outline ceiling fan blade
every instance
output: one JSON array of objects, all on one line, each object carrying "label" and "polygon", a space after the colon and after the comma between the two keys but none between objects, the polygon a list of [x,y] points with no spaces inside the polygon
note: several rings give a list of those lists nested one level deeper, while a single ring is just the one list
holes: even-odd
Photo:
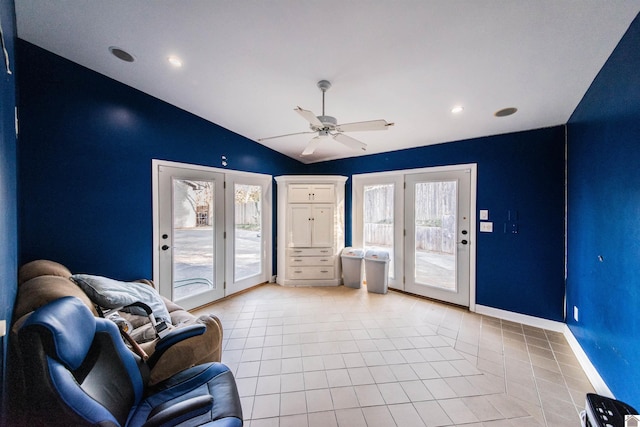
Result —
[{"label": "ceiling fan blade", "polygon": [[319,127],[323,127],[323,125],[313,112],[306,110],[305,110],[298,106],[293,110],[295,111],[301,115],[304,119],[308,121],[311,125]]},{"label": "ceiling fan blade", "polygon": [[362,142],[351,137],[341,133],[337,133],[339,134],[332,135],[335,140],[355,150],[359,150],[366,151],[366,144],[362,143]]},{"label": "ceiling fan blade", "polygon": [[382,130],[386,130],[389,126],[393,126],[395,123],[388,123],[385,119],[375,120],[342,124],[336,126],[336,131],[341,132],[369,131]]},{"label": "ceiling fan blade", "polygon": [[322,138],[319,136],[317,136],[312,139],[309,142],[306,147],[301,154],[303,156],[309,155],[313,154],[317,147],[321,141]]},{"label": "ceiling fan blade", "polygon": [[291,136],[304,134],[308,134],[317,133],[314,131],[307,131],[305,132],[300,132],[287,134],[257,139],[258,143],[259,142],[267,140],[279,138]]}]

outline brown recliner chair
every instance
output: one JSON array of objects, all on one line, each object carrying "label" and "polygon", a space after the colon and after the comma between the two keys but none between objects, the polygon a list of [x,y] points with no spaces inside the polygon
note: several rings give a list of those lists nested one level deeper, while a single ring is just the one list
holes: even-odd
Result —
[{"label": "brown recliner chair", "polygon": [[[162,296],[162,298],[170,315],[173,327],[178,328],[199,323],[207,326],[204,334],[187,339],[173,346],[159,358],[150,373],[150,384],[155,384],[166,379],[183,370],[199,364],[221,361],[223,329],[220,321],[215,315],[204,315],[197,317]],[[18,287],[12,331],[17,330],[31,312],[53,300],[66,296],[75,296],[81,299],[96,317],[100,315],[95,305],[83,291],[69,278],[73,275],[64,265],[48,260],[35,260],[24,265],[19,269]],[[153,355],[157,340],[148,317],[121,312],[121,316],[131,323],[133,327],[129,334],[149,356]],[[153,287],[152,282],[148,280],[140,281]]]}]

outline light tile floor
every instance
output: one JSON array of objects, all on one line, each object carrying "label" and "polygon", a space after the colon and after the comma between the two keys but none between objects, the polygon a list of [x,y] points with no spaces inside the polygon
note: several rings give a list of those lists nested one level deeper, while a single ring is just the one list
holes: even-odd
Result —
[{"label": "light tile floor", "polygon": [[365,287],[358,289],[343,287],[288,288],[268,283],[201,309],[196,314],[213,313],[221,319],[224,327],[223,360],[235,374],[243,407],[245,427],[408,427],[465,425],[493,427],[514,426],[580,426],[579,413],[583,406],[585,394],[593,389],[562,334],[475,314],[462,309],[391,291],[385,295],[368,293]]}]

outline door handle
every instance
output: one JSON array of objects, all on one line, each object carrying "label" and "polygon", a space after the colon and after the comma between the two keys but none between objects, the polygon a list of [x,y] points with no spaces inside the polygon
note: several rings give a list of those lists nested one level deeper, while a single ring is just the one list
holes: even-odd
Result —
[{"label": "door handle", "polygon": [[164,245],[160,248],[164,251],[165,251],[169,249],[170,247],[168,245]]}]

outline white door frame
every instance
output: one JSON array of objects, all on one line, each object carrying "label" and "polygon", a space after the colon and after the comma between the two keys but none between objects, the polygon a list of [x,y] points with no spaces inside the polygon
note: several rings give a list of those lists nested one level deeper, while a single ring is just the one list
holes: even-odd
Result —
[{"label": "white door frame", "polygon": [[[241,179],[244,177],[250,179],[268,180],[269,184],[266,190],[265,195],[263,214],[263,229],[264,241],[268,242],[264,251],[266,258],[264,262],[266,282],[272,275],[272,223],[272,176],[270,175],[239,171],[192,164],[183,163],[156,159],[152,159],[152,219],[153,223],[152,242],[152,247],[153,277],[154,283],[159,283],[160,277],[159,259],[160,255],[160,236],[159,229],[160,225],[159,212],[159,186],[158,171],[160,166],[164,166],[213,172],[225,174],[225,177],[233,176]],[[225,257],[234,246],[228,244],[228,239],[225,239]],[[225,291],[225,296],[230,295],[228,287]],[[228,212],[230,208],[226,207],[224,211]],[[239,290],[231,290],[236,293]]]},{"label": "white door frame", "polygon": [[[352,176],[352,246],[363,246],[363,237],[361,232],[362,224],[362,191],[363,185],[369,185],[373,183],[397,183],[399,178],[404,185],[404,175],[422,173],[469,170],[471,183],[470,194],[469,261],[469,311],[476,312],[476,279],[477,227],[477,163],[462,164],[421,168],[362,174],[356,174]],[[390,286],[404,291],[402,280],[398,280],[401,271],[404,275],[404,241],[394,245],[395,257],[396,284]],[[404,206],[404,191],[399,191],[400,195],[393,198],[396,203],[394,216],[396,224],[401,230],[405,230],[404,217],[402,210]]]}]

